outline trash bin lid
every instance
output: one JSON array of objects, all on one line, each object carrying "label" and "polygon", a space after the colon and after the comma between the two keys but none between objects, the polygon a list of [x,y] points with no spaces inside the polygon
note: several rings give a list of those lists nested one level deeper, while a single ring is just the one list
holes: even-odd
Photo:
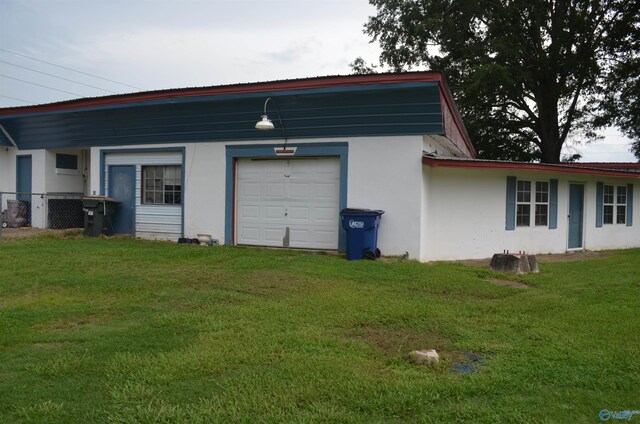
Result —
[{"label": "trash bin lid", "polygon": [[381,215],[385,213],[385,211],[383,210],[361,209],[359,208],[344,208],[340,213],[340,215]]},{"label": "trash bin lid", "polygon": [[100,202],[104,202],[121,203],[120,201],[106,196],[96,195],[88,195],[83,197],[83,200],[94,201]]}]

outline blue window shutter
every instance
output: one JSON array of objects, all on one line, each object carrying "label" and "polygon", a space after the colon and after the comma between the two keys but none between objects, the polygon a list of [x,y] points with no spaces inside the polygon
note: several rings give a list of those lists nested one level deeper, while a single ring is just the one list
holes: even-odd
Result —
[{"label": "blue window shutter", "polygon": [[506,193],[506,209],[505,230],[515,230],[516,199],[516,176],[507,176]]},{"label": "blue window shutter", "polygon": [[557,213],[558,183],[558,179],[550,179],[549,204],[549,229],[557,229]]},{"label": "blue window shutter", "polygon": [[626,224],[628,226],[632,226],[633,222],[633,189],[634,185],[632,184],[628,184],[627,187],[627,202],[626,213],[627,211]]},{"label": "blue window shutter", "polygon": [[597,182],[596,199],[596,227],[603,227],[603,186],[604,186],[603,182]]}]

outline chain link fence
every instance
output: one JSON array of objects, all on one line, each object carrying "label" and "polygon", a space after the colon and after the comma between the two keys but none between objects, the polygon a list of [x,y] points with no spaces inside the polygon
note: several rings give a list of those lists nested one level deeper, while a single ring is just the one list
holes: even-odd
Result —
[{"label": "chain link fence", "polygon": [[0,239],[20,231],[42,229],[60,230],[84,227],[83,194],[79,193],[36,193],[0,192]]}]

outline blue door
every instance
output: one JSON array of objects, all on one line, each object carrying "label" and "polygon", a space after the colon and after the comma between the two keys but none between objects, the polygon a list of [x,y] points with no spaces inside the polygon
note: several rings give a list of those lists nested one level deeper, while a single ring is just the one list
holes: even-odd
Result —
[{"label": "blue door", "polygon": [[19,201],[17,208],[19,217],[23,222],[19,225],[26,226],[31,225],[31,202],[32,182],[32,155],[20,155],[16,157],[16,192],[21,194],[16,194],[16,200]]},{"label": "blue door", "polygon": [[109,178],[108,193],[110,197],[120,202],[116,208],[112,223],[114,234],[127,234],[134,235],[135,227],[135,166],[128,165],[126,166],[109,166]]},{"label": "blue door", "polygon": [[583,215],[584,193],[584,186],[581,184],[570,184],[569,203],[568,249],[583,248]]}]

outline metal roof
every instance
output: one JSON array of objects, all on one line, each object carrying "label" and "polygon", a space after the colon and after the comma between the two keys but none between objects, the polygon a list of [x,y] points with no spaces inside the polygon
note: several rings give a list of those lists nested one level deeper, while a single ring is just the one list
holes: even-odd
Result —
[{"label": "metal roof", "polygon": [[[443,109],[451,111],[451,95],[441,73],[435,72],[337,76],[245,84],[163,90],[74,100],[41,105],[0,109],[0,124],[22,149],[65,147],[113,146],[206,141],[227,141],[283,138],[280,130],[258,133],[253,127],[261,115],[265,98],[271,97],[276,101],[286,128],[288,138],[295,139],[356,136],[447,134],[443,122]],[[453,142],[470,156],[475,154],[457,111],[453,108],[453,116],[458,129]],[[6,136],[0,133],[0,144],[11,145]],[[275,125],[279,126],[273,110],[268,110]]]}]

